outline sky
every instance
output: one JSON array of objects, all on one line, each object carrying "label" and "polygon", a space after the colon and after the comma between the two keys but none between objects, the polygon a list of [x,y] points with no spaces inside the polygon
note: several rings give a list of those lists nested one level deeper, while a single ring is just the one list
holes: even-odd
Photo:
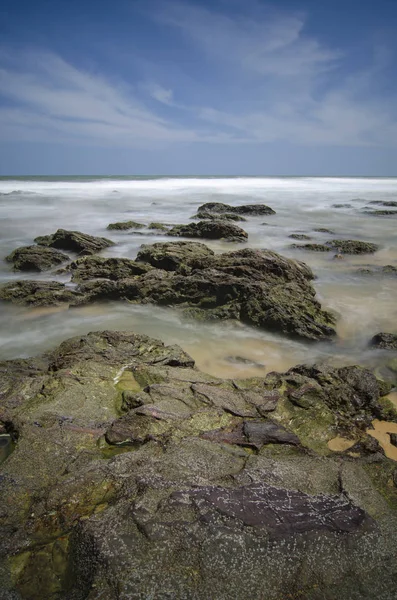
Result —
[{"label": "sky", "polygon": [[2,0],[0,7],[0,175],[331,175],[397,176],[397,2],[393,0],[280,0],[275,4],[254,0],[112,0]]}]

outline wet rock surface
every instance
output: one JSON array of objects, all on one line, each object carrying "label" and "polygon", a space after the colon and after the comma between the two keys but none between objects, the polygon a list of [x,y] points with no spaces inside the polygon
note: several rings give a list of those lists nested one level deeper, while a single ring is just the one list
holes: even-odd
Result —
[{"label": "wet rock surface", "polygon": [[70,260],[69,256],[55,249],[32,244],[31,246],[20,247],[15,250],[4,259],[7,261],[13,263],[13,269],[16,271],[35,271],[39,272],[48,270],[66,261]]},{"label": "wet rock surface", "polygon": [[171,228],[166,234],[170,236],[194,238],[213,239],[223,239],[235,242],[242,242],[247,241],[248,235],[242,228],[223,220],[204,220],[197,223],[191,223],[187,225],[178,225]]},{"label": "wet rock surface", "polygon": [[221,212],[219,213],[215,212],[211,212],[208,210],[199,210],[196,215],[192,218],[196,219],[223,220],[228,220],[244,222],[248,220],[240,215],[235,213]]},{"label": "wet rock surface", "polygon": [[110,223],[107,227],[108,230],[115,230],[122,231],[132,229],[141,229],[145,227],[145,225],[134,221],[123,221],[125,222],[120,222]]},{"label": "wet rock surface", "polygon": [[216,255],[203,244],[184,242],[171,242],[142,247],[135,261],[127,259],[105,259],[101,257],[88,257],[75,261],[70,268],[73,280],[82,283],[76,288],[71,289],[58,282],[14,282],[0,288],[0,299],[22,303],[48,305],[69,302],[71,306],[102,300],[127,300],[139,303],[151,303],[164,306],[173,306],[184,310],[187,316],[205,320],[236,319],[248,324],[295,337],[313,340],[329,339],[335,335],[333,315],[321,309],[311,282],[313,275],[309,267],[303,263],[285,258],[271,251],[241,250]]},{"label": "wet rock surface", "polygon": [[[271,373],[262,379],[222,380],[196,370],[192,358],[176,346],[165,347],[160,341],[130,332],[105,331],[72,338],[42,357],[0,362],[0,431],[16,431],[16,447],[0,466],[0,587],[4,597],[32,600],[77,600],[145,598],[275,600],[297,594],[303,597],[373,600],[374,596],[386,599],[395,597],[397,569],[395,558],[397,496],[395,463],[381,454],[365,451],[367,436],[359,418],[371,419],[382,413],[382,384],[369,371],[355,367],[300,366],[283,373]],[[345,431],[363,443],[355,445],[354,458],[348,452],[332,455],[326,441]],[[272,402],[271,418],[262,408]]]},{"label": "wet rock surface", "polygon": [[268,215],[275,214],[274,210],[268,206],[263,204],[247,205],[233,206],[222,203],[210,202],[200,206],[198,212],[202,211],[207,212],[222,214],[223,213],[232,213],[240,215],[249,215],[253,216],[264,215]]},{"label": "wet rock surface", "polygon": [[62,229],[59,229],[53,234],[38,237],[34,240],[37,244],[50,247],[73,252],[76,252],[82,255],[87,255],[94,254],[104,249],[114,245],[114,242],[106,238],[93,236],[77,231],[70,231]]},{"label": "wet rock surface", "polygon": [[345,254],[366,254],[375,252],[380,248],[377,244],[355,240],[331,240],[321,244],[305,244],[301,245],[295,244],[291,245],[292,248],[313,251],[323,252],[334,251]]}]

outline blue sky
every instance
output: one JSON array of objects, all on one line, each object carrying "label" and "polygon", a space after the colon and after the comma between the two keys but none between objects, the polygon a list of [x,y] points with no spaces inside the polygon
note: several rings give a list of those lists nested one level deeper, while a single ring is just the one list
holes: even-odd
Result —
[{"label": "blue sky", "polygon": [[164,0],[97,1],[3,0],[0,10],[0,174],[102,174],[397,175],[397,3],[390,0],[367,1],[345,0],[289,0],[273,4],[255,0],[172,1]]}]

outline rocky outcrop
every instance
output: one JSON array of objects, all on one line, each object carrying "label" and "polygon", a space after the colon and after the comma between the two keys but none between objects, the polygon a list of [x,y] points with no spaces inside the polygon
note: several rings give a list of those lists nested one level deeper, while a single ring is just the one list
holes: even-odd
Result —
[{"label": "rocky outcrop", "polygon": [[71,306],[95,301],[124,299],[138,303],[151,303],[163,306],[173,306],[182,309],[187,316],[203,320],[236,319],[250,325],[307,340],[320,340],[332,338],[335,334],[333,315],[321,309],[311,282],[313,275],[309,267],[303,263],[285,258],[271,251],[242,250],[216,255],[203,244],[184,242],[173,242],[142,247],[135,262],[127,259],[108,259],[89,257],[75,261],[71,266],[73,280],[81,283],[76,289],[70,289],[58,282],[45,282],[44,289],[40,282],[14,282],[0,288],[0,299],[23,302],[34,304],[36,294],[38,304],[56,304],[68,298]]},{"label": "rocky outcrop", "polygon": [[13,263],[13,267],[15,271],[35,271],[39,272],[48,270],[66,261],[70,260],[69,256],[57,250],[43,246],[33,245],[18,248],[6,257],[5,260]]},{"label": "rocky outcrop", "polygon": [[223,220],[218,220],[210,221],[206,220],[186,225],[177,225],[173,227],[168,231],[167,235],[174,237],[200,238],[205,239],[222,239],[233,242],[245,242],[248,238],[248,234],[241,228],[233,224]]},{"label": "rocky outcrop", "polygon": [[372,205],[379,205],[389,207],[396,207],[397,209],[397,201],[372,201],[367,204]]},{"label": "rocky outcrop", "polygon": [[231,213],[241,215],[253,216],[264,215],[268,215],[275,214],[274,210],[268,206],[263,204],[247,205],[233,206],[221,203],[215,202],[212,202],[203,204],[199,207],[198,212],[202,211],[207,212],[220,214],[225,213]]},{"label": "rocky outcrop", "polygon": [[148,229],[160,231],[167,231],[170,229],[170,225],[166,225],[162,223],[158,222],[152,222],[148,225]]},{"label": "rocky outcrop", "polygon": [[362,212],[368,215],[377,216],[392,216],[397,215],[397,210],[385,209],[380,209],[378,210],[372,209],[370,210],[363,210]]},{"label": "rocky outcrop", "polygon": [[370,344],[373,347],[381,349],[393,350],[397,350],[397,334],[387,333],[378,333],[371,339]]},{"label": "rocky outcrop", "polygon": [[307,251],[320,252],[330,252],[331,248],[329,246],[322,244],[314,243],[310,243],[308,244],[292,244],[291,243],[290,248],[294,249],[298,249]]},{"label": "rocky outcrop", "polygon": [[[301,366],[282,374],[272,373],[265,377],[233,381],[214,378],[195,369],[193,360],[177,346],[165,347],[160,341],[132,333],[106,331],[72,338],[40,358],[0,362],[0,426],[14,435],[15,447],[0,466],[0,588],[4,597],[31,600],[65,600],[139,598],[274,600],[293,594],[311,599],[328,598],[369,600],[394,598],[397,592],[395,563],[397,490],[393,483],[396,464],[380,453],[375,441],[364,433],[361,418],[370,419],[382,413],[381,383],[364,369]],[[337,432],[346,432],[360,440],[351,457],[348,451],[334,456],[326,444]],[[271,414],[262,408],[272,401]]]},{"label": "rocky outcrop", "polygon": [[50,247],[73,252],[76,252],[82,255],[87,255],[94,254],[106,248],[114,245],[114,242],[106,238],[98,237],[75,231],[69,231],[62,229],[58,229],[54,234],[38,237],[34,240],[37,244]]},{"label": "rocky outcrop", "polygon": [[132,229],[141,229],[145,227],[145,225],[134,221],[123,221],[125,222],[120,222],[110,223],[107,227],[108,230],[115,230],[122,231]]}]

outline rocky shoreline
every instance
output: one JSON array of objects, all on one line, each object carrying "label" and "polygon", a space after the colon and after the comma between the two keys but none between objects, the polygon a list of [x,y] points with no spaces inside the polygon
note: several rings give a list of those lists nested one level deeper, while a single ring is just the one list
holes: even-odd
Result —
[{"label": "rocky shoreline", "polygon": [[[131,332],[100,331],[66,340],[59,347],[38,357],[0,362],[0,600],[122,600],[171,599],[334,600],[390,600],[397,596],[397,462],[386,456],[382,435],[376,439],[375,428],[381,423],[389,445],[397,444],[397,411],[392,394],[397,385],[397,335],[380,332],[368,342],[373,351],[388,353],[390,369],[374,372],[359,366],[297,365],[286,372],[242,379],[221,379],[197,370],[193,359],[179,347]],[[187,317],[205,321],[229,319],[311,343],[336,339],[336,316],[323,309],[316,297],[312,270],[304,263],[271,251],[245,248],[217,254],[200,241],[174,240],[141,246],[135,260],[97,254],[115,243],[109,239],[61,229],[53,234],[36,238],[36,244],[14,250],[7,258],[16,271],[50,272],[70,278],[70,282],[19,279],[0,286],[0,300],[28,306],[80,306],[96,302],[118,301],[174,307]],[[159,236],[247,241],[247,233],[234,223],[252,216],[272,215],[274,211],[266,205],[233,206],[207,202],[196,211],[199,222],[186,225],[149,224],[149,229]],[[333,238],[323,243],[296,244],[295,248],[343,254],[374,253],[379,247],[371,243]],[[107,229],[122,232],[147,227],[135,220],[110,224]],[[298,232],[289,236],[305,242],[311,237]],[[321,227],[317,232],[335,237],[335,232]],[[394,277],[394,267],[383,267]]]}]

